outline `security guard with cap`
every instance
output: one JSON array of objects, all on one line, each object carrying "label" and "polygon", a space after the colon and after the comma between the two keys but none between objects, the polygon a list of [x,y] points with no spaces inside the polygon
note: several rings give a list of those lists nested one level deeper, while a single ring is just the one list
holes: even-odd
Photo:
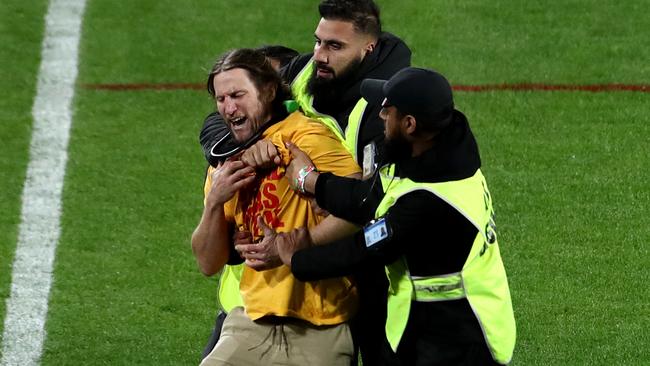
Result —
[{"label": "security guard with cap", "polygon": [[513,353],[516,335],[515,323],[506,275],[499,251],[492,199],[480,167],[479,151],[466,117],[454,107],[451,88],[447,80],[437,72],[418,68],[405,68],[387,81],[367,79],[362,83],[361,94],[369,101],[382,102],[381,116],[385,123],[385,141],[388,164],[383,166],[371,180],[359,181],[317,172],[305,154],[289,143],[294,159],[287,168],[287,176],[304,194],[314,194],[319,205],[334,215],[364,226],[364,230],[351,237],[327,245],[312,242],[306,228],[276,236],[276,244],[283,262],[289,265],[296,278],[307,281],[344,275],[370,260],[384,262],[390,283],[386,327],[387,337],[383,360],[387,364],[418,365],[484,365],[509,363]]}]

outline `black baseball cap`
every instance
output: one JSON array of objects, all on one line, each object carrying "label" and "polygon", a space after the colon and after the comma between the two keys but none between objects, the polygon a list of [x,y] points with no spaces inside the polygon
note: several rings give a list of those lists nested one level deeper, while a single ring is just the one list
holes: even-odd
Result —
[{"label": "black baseball cap", "polygon": [[436,71],[421,68],[409,67],[399,71],[388,80],[366,79],[361,83],[361,94],[369,104],[379,104],[384,107],[395,106],[401,113],[413,115],[419,123],[434,124],[436,129],[443,128],[449,124],[454,107],[452,89],[447,79]]}]

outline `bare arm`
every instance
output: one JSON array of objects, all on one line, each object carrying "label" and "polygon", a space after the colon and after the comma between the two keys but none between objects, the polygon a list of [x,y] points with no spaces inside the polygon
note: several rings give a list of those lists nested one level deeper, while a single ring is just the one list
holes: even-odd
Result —
[{"label": "bare arm", "polygon": [[213,207],[205,206],[200,222],[193,232],[191,241],[192,245],[192,249],[200,269],[203,274],[207,276],[211,276],[217,273],[227,262],[229,255],[229,228],[224,216],[223,206]]},{"label": "bare arm", "polygon": [[330,215],[317,225],[309,229],[309,235],[313,245],[324,245],[350,235],[355,232],[360,228],[354,224],[347,221],[331,215]]},{"label": "bare arm", "polygon": [[253,169],[238,161],[228,161],[220,165],[212,174],[210,190],[206,198],[206,202],[200,222],[194,231],[191,240],[192,248],[201,272],[207,276],[215,275],[227,262],[230,252],[231,237],[224,210],[224,204],[233,197],[238,190],[253,182],[254,178]]},{"label": "bare arm", "polygon": [[[291,153],[292,158],[290,163],[286,166],[286,176],[289,181],[300,185],[298,186],[293,186],[294,190],[300,191],[304,194],[308,194],[313,195],[315,192],[316,181],[319,175],[318,171],[314,170],[310,171],[306,176],[300,177],[301,171],[309,167],[314,168],[314,164],[307,154],[298,148],[296,145],[289,141],[284,143]],[[360,179],[362,174],[358,173],[350,176],[350,178]],[[300,183],[300,179],[302,179],[302,184]]]}]

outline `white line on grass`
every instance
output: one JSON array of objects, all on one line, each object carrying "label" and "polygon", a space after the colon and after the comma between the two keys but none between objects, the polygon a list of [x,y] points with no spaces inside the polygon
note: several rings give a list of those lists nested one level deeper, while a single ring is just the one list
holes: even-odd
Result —
[{"label": "white line on grass", "polygon": [[34,122],[29,161],[22,198],[22,209],[18,240],[13,266],[11,292],[7,305],[7,311],[4,326],[1,365],[39,365],[45,334],[45,326],[55,253],[60,231],[61,195],[67,158],[67,150],[72,114],[71,108],[77,71],[77,60],[81,23],[86,0],[51,0],[45,20],[45,34],[42,46],[42,58],[38,77],[37,92],[32,111]]}]

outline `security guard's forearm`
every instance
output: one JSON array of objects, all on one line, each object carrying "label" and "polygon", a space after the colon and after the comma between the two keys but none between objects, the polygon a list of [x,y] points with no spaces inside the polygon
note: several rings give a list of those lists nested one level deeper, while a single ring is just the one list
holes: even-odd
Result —
[{"label": "security guard's forearm", "polygon": [[[229,130],[225,123],[223,117],[216,112],[213,112],[205,118],[203,126],[199,135],[199,140],[206,159],[211,165],[216,167],[221,160],[212,154],[212,150],[216,142],[221,140],[228,134]],[[224,149],[231,148],[236,142],[233,141],[231,144],[224,144]]]},{"label": "security guard's forearm", "polygon": [[367,259],[367,255],[364,244],[360,242],[360,237],[364,237],[361,232],[349,236],[327,245],[318,246],[314,246],[295,252],[291,259],[291,268],[292,272],[296,278],[302,281],[312,281],[349,275],[355,272],[359,267],[361,263]]},{"label": "security guard's forearm", "polygon": [[339,177],[329,173],[321,173],[316,180],[314,190],[317,202],[320,207],[328,211],[333,215],[354,223],[358,225],[362,225],[372,219],[377,206],[381,198],[381,187],[379,187],[379,195],[375,186],[373,186],[371,181],[364,181],[343,177]]}]

